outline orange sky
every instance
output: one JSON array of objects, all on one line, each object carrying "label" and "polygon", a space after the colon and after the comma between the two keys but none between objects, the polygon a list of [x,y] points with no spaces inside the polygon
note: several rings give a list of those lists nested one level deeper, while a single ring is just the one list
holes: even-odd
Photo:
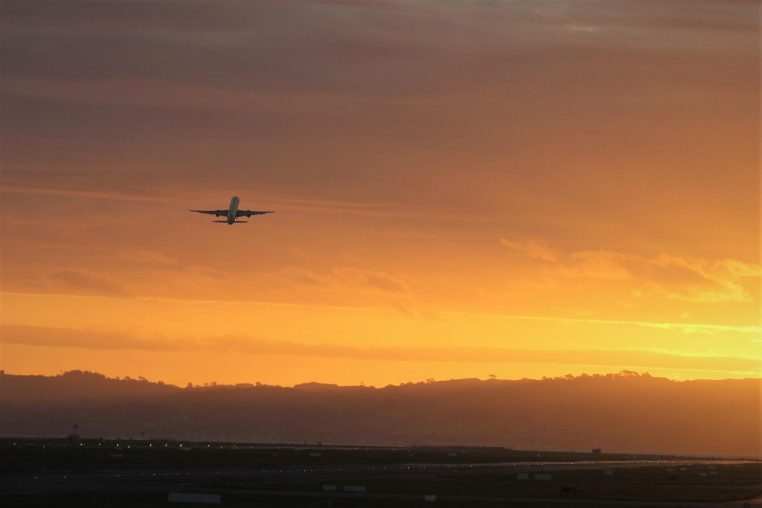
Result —
[{"label": "orange sky", "polygon": [[[76,368],[183,383],[259,381],[287,385],[307,381],[376,384],[459,377],[534,377],[631,369],[682,379],[760,376],[762,351],[760,311],[758,12],[754,2],[656,2],[602,0],[525,2],[344,2],[340,1],[145,3],[3,2],[1,19],[2,273],[0,366],[8,372],[49,374]],[[231,228],[187,212],[189,208],[223,208],[234,193],[245,208],[280,211]]]}]

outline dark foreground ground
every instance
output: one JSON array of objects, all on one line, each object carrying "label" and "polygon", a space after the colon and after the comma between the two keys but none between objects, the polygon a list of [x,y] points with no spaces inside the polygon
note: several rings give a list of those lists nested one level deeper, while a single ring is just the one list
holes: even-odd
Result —
[{"label": "dark foreground ground", "polygon": [[762,506],[762,470],[762,463],[674,457],[520,451],[498,448],[415,448],[254,445],[152,441],[54,440],[22,440],[0,439],[0,507],[54,506],[58,507],[199,506],[168,501],[186,494],[185,501],[220,501],[223,506],[250,507],[296,507],[529,506],[533,507],[570,506]]}]

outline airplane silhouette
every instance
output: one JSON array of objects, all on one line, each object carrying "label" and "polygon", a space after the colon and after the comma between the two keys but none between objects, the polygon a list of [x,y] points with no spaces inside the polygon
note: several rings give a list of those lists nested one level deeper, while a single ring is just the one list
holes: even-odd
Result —
[{"label": "airplane silhouette", "polygon": [[225,216],[227,220],[215,220],[211,222],[226,223],[230,225],[238,223],[245,223],[249,221],[236,220],[240,217],[250,217],[254,215],[261,215],[273,213],[277,213],[273,211],[237,210],[240,201],[237,196],[233,196],[230,201],[229,208],[227,209],[215,210],[190,210],[188,211],[199,213],[213,215],[220,217]]}]

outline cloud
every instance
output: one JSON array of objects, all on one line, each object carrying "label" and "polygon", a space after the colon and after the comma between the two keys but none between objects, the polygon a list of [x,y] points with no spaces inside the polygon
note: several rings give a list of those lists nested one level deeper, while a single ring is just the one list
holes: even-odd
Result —
[{"label": "cloud", "polygon": [[617,281],[630,285],[635,294],[642,295],[643,291],[649,290],[676,300],[699,302],[747,302],[753,299],[750,289],[762,276],[762,265],[755,263],[749,263],[734,259],[720,259],[712,260],[682,257],[663,254],[651,258],[627,253],[608,250],[580,250],[562,254],[555,249],[537,240],[510,240],[502,237],[499,242],[513,255],[526,256],[542,264],[545,274],[553,278],[580,278]]},{"label": "cloud", "polygon": [[626,267],[627,255],[620,253],[609,251],[602,250],[598,251],[585,251],[573,252],[569,254],[565,263],[559,264],[557,269],[560,274],[567,277],[579,277],[600,279],[617,280],[628,279],[632,275]]},{"label": "cloud", "polygon": [[514,253],[527,256],[533,259],[552,262],[559,260],[559,254],[553,249],[544,244],[538,240],[534,239],[516,240],[512,240],[502,237],[499,241],[502,246]]},{"label": "cloud", "polygon": [[700,302],[714,302],[733,301],[742,302],[751,301],[752,297],[749,287],[754,281],[758,283],[762,272],[762,267],[755,263],[745,263],[739,260],[725,259],[711,261],[698,259],[687,259],[665,255],[661,255],[645,263],[641,263],[638,267],[656,290],[673,299]]},{"label": "cloud", "polygon": [[0,325],[4,344],[15,344],[31,346],[75,348],[82,348],[98,350],[126,350],[167,351],[185,349],[190,349],[190,345],[156,336],[149,338],[140,337],[125,332],[51,327],[44,327],[17,325]]},{"label": "cloud", "polygon": [[736,372],[758,372],[761,366],[759,359],[727,356],[703,356],[636,350],[533,350],[484,347],[362,347],[327,344],[309,344],[286,341],[273,341],[237,336],[225,336],[201,338],[176,338],[135,336],[127,332],[12,325],[2,325],[0,329],[5,344],[50,347],[83,348],[105,350],[126,350],[169,351],[194,350],[236,351],[250,354],[267,355],[305,356],[309,357],[411,362],[497,363],[524,363],[582,365],[597,365],[642,368],[663,368]]},{"label": "cloud", "polygon": [[79,294],[95,294],[115,296],[126,296],[128,292],[125,287],[118,283],[102,276],[86,271],[71,269],[64,269],[48,273],[46,277],[49,281],[62,288],[68,291],[72,291]]},{"label": "cloud", "polygon": [[315,288],[329,288],[333,286],[334,282],[330,277],[317,275],[317,274],[309,270],[299,266],[289,266],[279,270],[279,275],[280,275],[295,282],[300,285]]},{"label": "cloud", "polygon": [[593,33],[599,32],[601,28],[593,26],[585,25],[567,24],[569,25],[565,25],[566,29],[574,32]]},{"label": "cloud", "polygon": [[300,266],[289,266],[280,270],[278,274],[306,287],[317,288],[339,291],[346,290],[369,290],[375,292],[409,294],[411,290],[406,283],[397,277],[381,271],[365,270],[352,267],[334,267],[320,274]]},{"label": "cloud", "polygon": [[406,283],[397,277],[381,271],[364,270],[353,268],[341,268],[334,271],[342,281],[358,286],[385,292],[410,294],[410,290]]},{"label": "cloud", "polygon": [[157,268],[174,268],[178,266],[178,261],[157,250],[141,249],[137,249],[132,251],[123,253],[122,256],[127,260],[139,264]]},{"label": "cloud", "polygon": [[[29,186],[1,185],[0,192],[4,193],[34,195],[61,196],[107,200],[146,202],[151,202],[158,203],[167,201],[167,198],[158,196],[154,197],[142,191],[140,195],[120,192],[96,191],[61,188],[55,188],[41,187],[36,185]],[[12,170],[10,175],[5,175],[4,181],[12,180],[15,175]],[[29,178],[29,171],[26,175],[18,174],[19,178],[23,182],[24,177]]]}]

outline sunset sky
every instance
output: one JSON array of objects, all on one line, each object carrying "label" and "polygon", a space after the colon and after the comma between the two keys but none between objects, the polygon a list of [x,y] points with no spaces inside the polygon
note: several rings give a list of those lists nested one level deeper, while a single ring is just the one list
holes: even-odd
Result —
[{"label": "sunset sky", "polygon": [[[39,2],[32,0],[0,4],[2,275],[0,367],[10,374],[54,374],[75,368],[182,384],[256,382],[288,385],[308,381],[380,385],[420,380],[495,376],[506,379],[634,370],[679,379],[761,376],[759,150],[759,4],[755,1],[612,1],[405,1]],[[226,208],[232,194],[240,196],[242,208],[279,210],[241,226],[217,224],[186,210]]]}]

